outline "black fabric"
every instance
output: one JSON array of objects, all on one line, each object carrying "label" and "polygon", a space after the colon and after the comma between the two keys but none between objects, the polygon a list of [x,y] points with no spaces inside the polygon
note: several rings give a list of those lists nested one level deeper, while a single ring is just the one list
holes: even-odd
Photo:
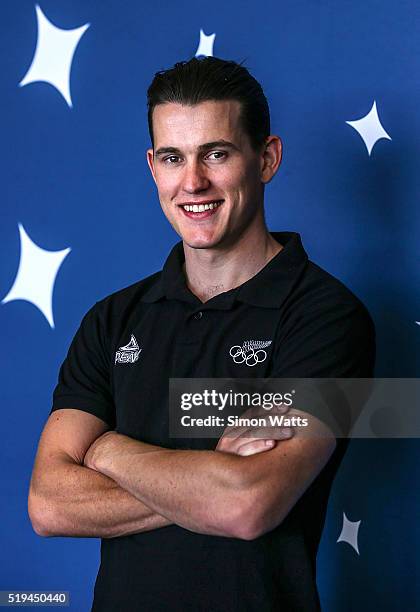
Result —
[{"label": "black fabric", "polygon": [[[170,439],[168,432],[168,378],[369,377],[373,375],[375,345],[373,324],[365,307],[342,283],[308,260],[298,234],[283,232],[271,234],[284,248],[257,275],[236,289],[220,294],[203,304],[186,286],[182,270],[184,260],[182,242],[173,248],[162,271],[108,297],[95,305],[84,318],[61,368],[51,411],[69,407],[86,411],[102,419],[112,428],[133,438],[170,448],[215,449],[217,439]],[[101,540],[101,564],[96,583],[93,610],[102,612],[119,610],[156,612],[184,610],[230,612],[300,611],[311,612],[319,609],[315,562],[332,482],[348,445],[348,440],[340,439],[330,460],[282,523],[270,533],[251,541],[196,534],[175,525],[131,536]],[[229,353],[231,347],[253,340],[271,342],[265,349],[268,358],[251,367],[245,363],[235,363]],[[141,351],[134,362],[122,362],[116,356],[120,348],[128,345],[133,335]]]}]

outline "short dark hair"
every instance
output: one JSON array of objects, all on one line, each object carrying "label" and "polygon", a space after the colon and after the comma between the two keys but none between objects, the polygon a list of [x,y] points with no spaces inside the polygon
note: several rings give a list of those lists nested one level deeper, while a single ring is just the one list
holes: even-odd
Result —
[{"label": "short dark hair", "polygon": [[267,100],[261,86],[243,65],[235,62],[213,57],[195,58],[177,63],[170,69],[156,73],[147,93],[148,117],[149,134],[154,148],[152,115],[155,106],[169,102],[187,105],[194,105],[204,101],[215,100],[235,100],[241,103],[240,120],[243,128],[250,138],[251,146],[258,151],[270,133],[270,114]]}]

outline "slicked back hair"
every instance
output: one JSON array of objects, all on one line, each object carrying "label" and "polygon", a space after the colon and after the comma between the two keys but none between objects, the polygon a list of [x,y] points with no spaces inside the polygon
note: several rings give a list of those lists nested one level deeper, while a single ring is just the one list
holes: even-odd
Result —
[{"label": "slicked back hair", "polygon": [[194,105],[206,101],[237,100],[241,106],[240,121],[244,130],[248,134],[252,148],[257,151],[261,148],[270,132],[270,114],[267,100],[261,86],[243,65],[235,62],[213,57],[192,58],[191,60],[177,63],[170,69],[156,73],[147,93],[148,117],[149,134],[154,148],[153,127],[153,110],[157,105],[167,103],[177,103],[185,105]]}]

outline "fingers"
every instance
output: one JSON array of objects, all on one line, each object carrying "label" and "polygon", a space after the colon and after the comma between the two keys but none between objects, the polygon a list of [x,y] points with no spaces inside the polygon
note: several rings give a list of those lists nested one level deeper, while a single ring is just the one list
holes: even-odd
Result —
[{"label": "fingers", "polygon": [[243,456],[248,456],[263,452],[271,449],[275,446],[276,442],[273,440],[266,440],[258,439],[245,443],[238,448],[235,454]]},{"label": "fingers", "polygon": [[243,456],[251,455],[270,450],[275,447],[278,441],[285,440],[292,438],[294,434],[293,428],[284,428],[276,431],[275,437],[267,438],[269,437],[263,438],[260,432],[258,437],[252,437],[252,433],[248,432],[242,436],[233,440],[224,439],[223,451]]},{"label": "fingers", "polygon": [[[289,439],[293,437],[295,432],[293,427],[235,427],[233,432],[225,430],[223,435],[219,440],[216,449],[220,451],[235,454],[249,455],[269,450],[275,446],[275,442]],[[274,443],[271,446],[265,445],[266,441],[271,441]],[[240,453],[238,449],[242,449]]]},{"label": "fingers", "polygon": [[[290,406],[276,405],[268,411],[261,406],[254,406],[245,411],[240,417],[244,423],[248,420],[262,417],[266,420],[269,413],[280,416],[285,414],[290,410]],[[251,425],[246,424],[242,425],[237,424],[226,427],[223,435],[236,438],[256,428]],[[278,427],[271,426],[267,427],[267,431],[275,431],[281,428],[280,424]],[[273,435],[269,434],[266,438],[276,437]],[[263,427],[260,427],[260,432],[265,431]]]},{"label": "fingers", "polygon": [[281,440],[288,439],[294,435],[294,431],[293,427],[278,427],[274,428],[272,427],[266,428],[258,427],[256,428],[249,428],[240,435],[238,437],[238,443],[241,439],[245,439],[247,438],[251,439],[276,440]]},{"label": "fingers", "polygon": [[284,404],[275,404],[270,407],[265,408],[261,405],[249,407],[240,417],[257,417],[262,416],[267,417],[267,415],[272,414],[283,415],[290,411],[291,406]]}]

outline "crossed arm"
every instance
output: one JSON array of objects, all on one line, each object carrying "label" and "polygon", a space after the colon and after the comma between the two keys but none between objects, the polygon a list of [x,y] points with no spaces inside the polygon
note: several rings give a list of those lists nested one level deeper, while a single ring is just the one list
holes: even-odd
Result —
[{"label": "crossed arm", "polygon": [[[280,523],[327,462],[335,448],[335,439],[326,426],[311,416],[311,436],[295,435],[292,439],[278,441],[268,448],[262,439],[244,441],[241,437],[222,437],[215,451],[195,451],[171,450],[137,441],[114,432],[108,432],[105,423],[91,415],[77,410],[65,409],[51,414],[42,435],[34,468],[29,497],[29,512],[35,531],[41,535],[62,535],[92,537],[114,537],[163,527],[173,523],[195,532],[252,540]],[[298,411],[292,411],[297,415],[304,415]]]}]

